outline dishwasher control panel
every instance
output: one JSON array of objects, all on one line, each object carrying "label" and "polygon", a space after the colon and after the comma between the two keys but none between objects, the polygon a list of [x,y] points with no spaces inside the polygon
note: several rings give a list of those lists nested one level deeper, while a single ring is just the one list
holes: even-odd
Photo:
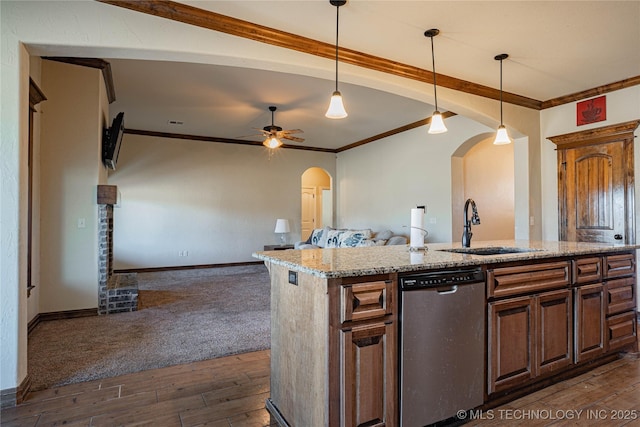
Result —
[{"label": "dishwasher control panel", "polygon": [[485,282],[485,273],[479,268],[477,269],[451,270],[446,270],[413,274],[400,277],[400,286],[402,291],[432,287],[436,287],[470,283]]}]

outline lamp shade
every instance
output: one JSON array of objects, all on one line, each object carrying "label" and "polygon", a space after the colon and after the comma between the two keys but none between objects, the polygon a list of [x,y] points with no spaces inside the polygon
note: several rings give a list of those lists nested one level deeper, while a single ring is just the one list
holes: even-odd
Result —
[{"label": "lamp shade", "polygon": [[504,125],[500,125],[497,130],[496,137],[493,143],[495,145],[503,145],[510,144],[511,140],[508,134],[506,127]]},{"label": "lamp shade", "polygon": [[334,91],[332,95],[328,109],[325,115],[327,118],[338,119],[344,118],[348,116],[348,115],[344,107],[342,97],[340,91]]},{"label": "lamp shade", "polygon": [[289,233],[290,231],[289,221],[286,219],[277,219],[274,232],[277,233]]},{"label": "lamp shade", "polygon": [[428,131],[429,134],[435,134],[444,133],[448,131],[444,123],[443,118],[440,112],[436,110],[433,114],[431,118],[430,127]]}]

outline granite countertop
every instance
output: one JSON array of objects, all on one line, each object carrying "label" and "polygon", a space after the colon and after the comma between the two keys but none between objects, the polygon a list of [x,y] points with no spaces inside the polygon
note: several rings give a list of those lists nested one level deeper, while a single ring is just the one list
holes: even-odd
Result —
[{"label": "granite countertop", "polygon": [[325,278],[349,277],[448,268],[518,261],[524,261],[565,256],[627,251],[639,248],[639,245],[607,244],[571,242],[514,240],[503,240],[501,241],[484,241],[472,242],[471,248],[498,247],[511,247],[527,249],[532,251],[494,255],[476,255],[447,252],[443,249],[461,248],[461,244],[443,243],[427,244],[424,251],[410,251],[408,245],[352,248],[316,249],[269,251],[254,252],[253,257],[298,271]]}]

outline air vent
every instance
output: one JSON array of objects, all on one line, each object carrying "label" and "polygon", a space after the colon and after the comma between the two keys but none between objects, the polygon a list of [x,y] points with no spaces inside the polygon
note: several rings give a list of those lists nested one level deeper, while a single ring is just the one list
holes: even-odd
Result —
[{"label": "air vent", "polygon": [[170,125],[175,125],[179,126],[184,124],[184,122],[183,121],[175,120],[169,120],[168,123]]}]

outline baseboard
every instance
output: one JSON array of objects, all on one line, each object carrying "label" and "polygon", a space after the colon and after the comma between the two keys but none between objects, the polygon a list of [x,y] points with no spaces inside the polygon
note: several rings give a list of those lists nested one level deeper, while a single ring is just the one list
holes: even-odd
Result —
[{"label": "baseboard", "polygon": [[65,319],[70,319],[75,318],[97,316],[98,314],[98,308],[92,308],[88,309],[72,310],[64,311],[41,313],[37,314],[28,324],[28,334],[30,334],[40,322],[47,321]]},{"label": "baseboard", "polygon": [[263,264],[263,261],[250,261],[246,262],[230,263],[196,265],[180,266],[153,267],[149,268],[144,268],[122,269],[114,270],[114,273],[134,273],[157,272],[165,271],[182,270],[197,269],[218,268],[239,266],[243,266]]},{"label": "baseboard", "polygon": [[14,407],[23,402],[31,387],[31,378],[28,374],[20,385],[16,388],[12,388],[3,390],[0,390],[0,409],[4,409]]}]

